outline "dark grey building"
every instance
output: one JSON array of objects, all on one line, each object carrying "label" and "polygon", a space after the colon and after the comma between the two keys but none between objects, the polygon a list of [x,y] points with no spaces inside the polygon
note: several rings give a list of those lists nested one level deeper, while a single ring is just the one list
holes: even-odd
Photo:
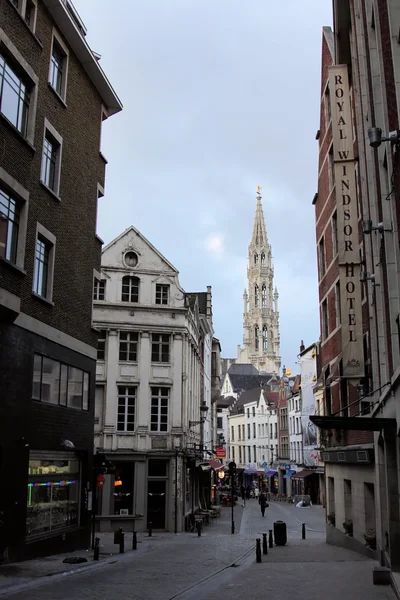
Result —
[{"label": "dark grey building", "polygon": [[89,541],[93,443],[93,420],[97,335],[92,326],[92,292],[95,273],[100,270],[101,241],[96,235],[97,200],[103,193],[106,162],[100,151],[101,121],[121,110],[122,106],[85,39],[86,29],[69,0],[0,0],[0,407],[0,560],[18,560],[41,554],[85,546]]}]

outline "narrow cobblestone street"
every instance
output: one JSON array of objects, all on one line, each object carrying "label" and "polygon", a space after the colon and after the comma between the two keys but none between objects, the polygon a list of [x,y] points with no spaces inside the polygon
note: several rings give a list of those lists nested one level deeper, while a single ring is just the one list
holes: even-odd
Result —
[{"label": "narrow cobblestone street", "polygon": [[[293,595],[306,600],[319,600],[324,589],[324,599],[352,600],[359,598],[365,600],[394,600],[394,594],[390,588],[372,586],[372,571],[374,561],[349,551],[327,545],[324,541],[324,516],[321,508],[297,509],[292,505],[271,502],[263,519],[257,501],[249,500],[244,509],[239,505],[235,509],[236,535],[230,534],[231,516],[230,509],[224,509],[219,520],[205,529],[201,538],[194,534],[168,535],[156,535],[152,538],[142,538],[142,551],[113,556],[111,562],[82,572],[63,576],[59,574],[53,578],[37,579],[33,587],[6,596],[18,600],[98,600],[109,600],[116,597],[122,600],[173,600],[218,600],[227,591],[231,600],[247,597],[257,599],[272,595],[284,599]],[[287,524],[288,546],[271,548],[261,564],[255,563],[255,538],[272,528],[274,520],[284,520]],[[301,540],[301,522],[306,524],[307,540]]]}]

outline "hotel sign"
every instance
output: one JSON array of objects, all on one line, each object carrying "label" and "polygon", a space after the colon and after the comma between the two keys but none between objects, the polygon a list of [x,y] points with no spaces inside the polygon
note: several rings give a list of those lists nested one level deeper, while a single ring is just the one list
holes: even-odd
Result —
[{"label": "hotel sign", "polygon": [[352,379],[359,379],[364,376],[362,313],[359,242],[356,181],[355,170],[352,119],[347,65],[336,65],[329,68],[329,83],[331,103],[333,142],[334,179],[335,183],[337,210],[338,244],[340,283],[340,296],[342,344],[343,376]]}]

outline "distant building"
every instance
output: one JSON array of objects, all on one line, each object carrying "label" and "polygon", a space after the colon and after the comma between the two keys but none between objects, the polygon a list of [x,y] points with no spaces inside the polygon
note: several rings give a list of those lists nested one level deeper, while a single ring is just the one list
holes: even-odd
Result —
[{"label": "distant building", "polygon": [[69,0],[0,0],[0,302],[0,475],[2,490],[0,497],[0,560],[17,560],[89,547],[90,534],[95,378],[97,334],[92,327],[92,295],[93,271],[100,269],[101,241],[96,234],[97,202],[104,193],[106,160],[100,151],[102,121],[121,110],[122,106],[100,65],[99,58],[88,46],[85,27]]}]

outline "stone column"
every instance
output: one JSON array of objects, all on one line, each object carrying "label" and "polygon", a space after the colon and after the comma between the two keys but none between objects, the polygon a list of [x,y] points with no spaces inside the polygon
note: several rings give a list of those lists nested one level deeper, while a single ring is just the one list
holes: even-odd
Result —
[{"label": "stone column", "polygon": [[110,436],[115,434],[116,429],[117,409],[117,383],[119,374],[118,371],[119,365],[118,361],[119,351],[119,330],[109,329],[108,334],[107,359],[106,368],[106,377],[107,383],[105,397],[104,447],[108,451],[114,450],[115,448],[112,442],[113,438]]},{"label": "stone column", "polygon": [[149,386],[151,371],[151,342],[149,332],[142,331],[140,334],[140,350],[139,373],[139,381],[140,381],[138,393],[137,420],[137,428],[138,432],[147,432],[149,428],[150,416],[150,390]]}]

